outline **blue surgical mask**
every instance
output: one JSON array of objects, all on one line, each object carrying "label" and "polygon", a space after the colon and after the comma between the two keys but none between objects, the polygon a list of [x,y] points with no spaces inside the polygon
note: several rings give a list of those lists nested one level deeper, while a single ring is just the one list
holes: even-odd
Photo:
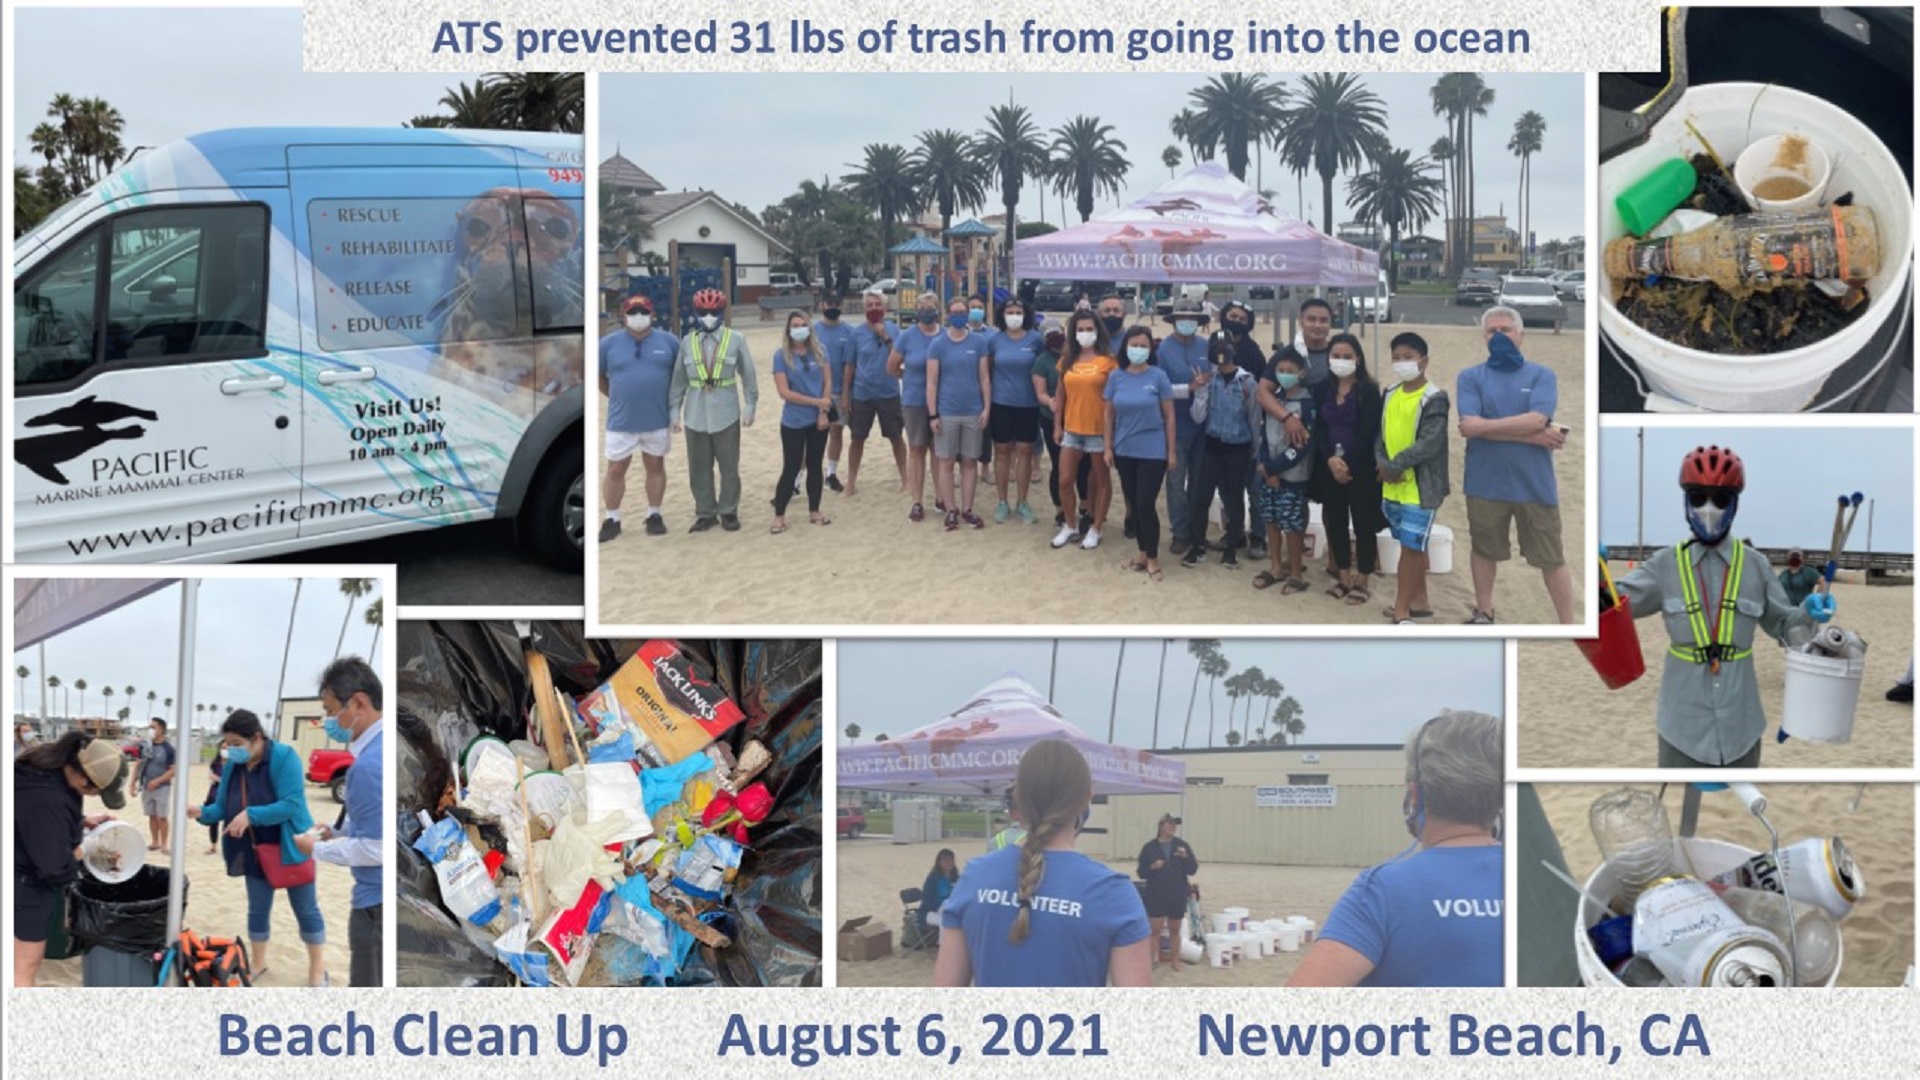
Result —
[{"label": "blue surgical mask", "polygon": [[1198,326],[1197,322],[1193,320],[1177,320],[1175,324],[1176,333],[1182,336],[1191,337],[1197,332]]},{"label": "blue surgical mask", "polygon": [[1290,391],[1297,386],[1300,380],[1299,374],[1290,372],[1282,372],[1275,375],[1276,384],[1282,389]]},{"label": "blue surgical mask", "polygon": [[323,729],[330,740],[341,742],[351,742],[354,734],[341,723],[337,716],[328,715],[323,719]]},{"label": "blue surgical mask", "polygon": [[1144,363],[1149,359],[1150,349],[1146,347],[1136,346],[1130,346],[1126,349],[1128,361],[1135,364]]},{"label": "blue surgical mask", "polygon": [[246,746],[228,746],[224,752],[225,759],[234,764],[245,764],[250,760],[251,754]]},{"label": "blue surgical mask", "polygon": [[971,308],[968,313],[968,321],[970,324],[979,325],[985,322],[986,313],[984,309],[976,308]]},{"label": "blue surgical mask", "polygon": [[969,315],[962,313],[954,313],[949,315],[947,320],[950,327],[957,329],[965,329],[969,325],[970,319]]}]

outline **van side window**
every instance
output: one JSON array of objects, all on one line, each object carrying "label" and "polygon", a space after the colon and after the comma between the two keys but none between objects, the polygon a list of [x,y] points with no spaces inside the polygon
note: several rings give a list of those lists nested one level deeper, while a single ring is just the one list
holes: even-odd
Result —
[{"label": "van side window", "polygon": [[582,234],[582,201],[530,195],[523,199],[535,331],[580,330],[584,324],[584,248]]},{"label": "van side window", "polygon": [[268,211],[257,205],[179,207],[137,211],[114,217],[16,286],[16,385],[68,381],[103,362],[176,363],[265,355]]}]

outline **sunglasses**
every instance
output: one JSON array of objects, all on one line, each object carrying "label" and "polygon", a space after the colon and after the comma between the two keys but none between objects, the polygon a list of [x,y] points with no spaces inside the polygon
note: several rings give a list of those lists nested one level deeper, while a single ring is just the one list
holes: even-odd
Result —
[{"label": "sunglasses", "polygon": [[1726,488],[1691,488],[1686,491],[1687,504],[1693,508],[1702,508],[1710,502],[1715,508],[1723,510],[1731,506],[1735,493]]}]

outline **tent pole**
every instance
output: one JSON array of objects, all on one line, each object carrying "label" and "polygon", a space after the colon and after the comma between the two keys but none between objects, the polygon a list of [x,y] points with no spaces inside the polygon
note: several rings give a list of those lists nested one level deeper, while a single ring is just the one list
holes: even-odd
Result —
[{"label": "tent pole", "polygon": [[[166,941],[169,946],[178,941],[184,922],[186,848],[189,775],[187,770],[196,767],[195,728],[190,724],[181,724],[178,751],[180,765],[173,784],[171,813],[175,824],[171,837],[170,866]],[[181,581],[182,588],[177,656],[177,701],[180,715],[187,715],[193,700],[195,648],[199,579],[187,578]]]}]

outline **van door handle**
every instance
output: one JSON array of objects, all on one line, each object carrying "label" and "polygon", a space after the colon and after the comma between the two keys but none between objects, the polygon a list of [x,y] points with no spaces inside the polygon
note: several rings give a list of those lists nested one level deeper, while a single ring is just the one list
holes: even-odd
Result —
[{"label": "van door handle", "polygon": [[278,391],[286,386],[286,378],[277,375],[252,378],[231,378],[223,380],[219,385],[221,392],[227,395],[238,395],[244,393]]},{"label": "van door handle", "polygon": [[366,382],[374,380],[378,374],[372,366],[343,369],[339,368],[322,370],[317,376],[317,380],[323,387],[350,382]]}]

